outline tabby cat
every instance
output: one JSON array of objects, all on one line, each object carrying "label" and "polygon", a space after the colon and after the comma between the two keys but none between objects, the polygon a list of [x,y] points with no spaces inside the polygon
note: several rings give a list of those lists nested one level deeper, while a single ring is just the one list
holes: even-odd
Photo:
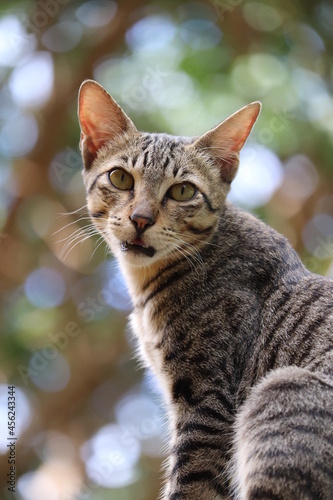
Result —
[{"label": "tabby cat", "polygon": [[134,305],[131,324],[139,343],[140,354],[159,379],[164,391],[169,413],[172,439],[164,489],[160,495],[164,500],[263,499],[333,499],[333,281],[308,272],[286,239],[260,221],[230,204],[225,198],[238,168],[239,154],[260,112],[260,102],[249,104],[200,137],[176,137],[165,134],[140,132],[109,94],[96,82],[89,80],[82,84],[79,96],[79,119],[81,127],[81,143],[88,210],[93,221],[118,260]]}]

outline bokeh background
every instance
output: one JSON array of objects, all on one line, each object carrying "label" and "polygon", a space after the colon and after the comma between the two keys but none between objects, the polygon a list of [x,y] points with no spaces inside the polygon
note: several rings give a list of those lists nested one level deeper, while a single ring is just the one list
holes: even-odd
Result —
[{"label": "bokeh background", "polygon": [[[186,135],[201,134],[242,106],[258,98],[263,104],[263,112],[242,154],[241,167],[229,198],[235,203],[251,211],[288,237],[310,270],[333,277],[333,7],[331,1],[289,0],[252,1],[244,0],[183,1],[163,0],[62,0],[16,1],[0,0],[0,226],[1,347],[0,352],[0,499],[47,500],[105,499],[120,500],[155,500],[161,481],[160,467],[168,438],[159,388],[153,378],[138,367],[133,355],[135,346],[126,326],[131,305],[121,275],[101,239],[94,235],[87,217],[82,181],[76,103],[79,84],[86,78],[95,78],[111,93],[140,129]],[[17,482],[15,494],[7,492],[8,454],[7,385],[16,385]]]}]

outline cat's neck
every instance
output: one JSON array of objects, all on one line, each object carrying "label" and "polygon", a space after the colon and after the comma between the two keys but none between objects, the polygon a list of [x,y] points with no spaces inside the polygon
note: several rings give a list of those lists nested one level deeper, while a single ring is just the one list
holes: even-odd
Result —
[{"label": "cat's neck", "polygon": [[134,306],[144,301],[145,296],[149,296],[152,291],[158,287],[158,283],[169,275],[173,275],[183,271],[185,267],[190,269],[193,265],[190,260],[182,257],[181,255],[175,257],[162,259],[145,266],[134,266],[125,262],[120,262],[120,267],[129,291]]},{"label": "cat's neck", "polygon": [[168,260],[161,260],[145,266],[137,266],[129,264],[125,262],[120,262],[120,266],[131,296],[133,302],[146,290],[151,282],[162,272],[164,268],[168,266]]}]

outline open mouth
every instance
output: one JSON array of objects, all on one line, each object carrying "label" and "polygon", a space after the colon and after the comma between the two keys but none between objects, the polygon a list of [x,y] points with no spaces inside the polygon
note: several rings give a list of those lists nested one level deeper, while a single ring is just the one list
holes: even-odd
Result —
[{"label": "open mouth", "polygon": [[155,249],[153,247],[144,245],[144,244],[141,239],[137,238],[131,244],[126,241],[122,243],[121,244],[121,251],[126,252],[130,251],[131,252],[145,255],[149,257],[153,257],[155,253]]}]

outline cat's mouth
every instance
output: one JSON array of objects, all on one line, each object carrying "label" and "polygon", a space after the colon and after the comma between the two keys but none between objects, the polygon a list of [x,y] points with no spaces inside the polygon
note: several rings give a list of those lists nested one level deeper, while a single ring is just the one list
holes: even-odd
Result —
[{"label": "cat's mouth", "polygon": [[121,244],[121,251],[124,252],[131,252],[145,255],[149,257],[153,257],[155,253],[155,249],[154,248],[150,246],[146,246],[143,241],[139,238],[137,238],[131,243],[130,243],[126,241],[122,243]]}]

